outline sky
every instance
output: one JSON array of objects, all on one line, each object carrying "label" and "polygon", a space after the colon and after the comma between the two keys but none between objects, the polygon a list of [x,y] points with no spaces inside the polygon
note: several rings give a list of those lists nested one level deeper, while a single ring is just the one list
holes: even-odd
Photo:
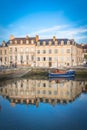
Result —
[{"label": "sky", "polygon": [[58,38],[62,38],[75,39],[76,42],[79,43],[87,43],[87,0],[0,0],[0,44],[1,44],[3,40],[8,41],[10,36],[10,35],[14,35],[14,37],[24,37],[27,35],[29,35],[31,37],[38,35],[39,35],[40,39],[48,38],[52,38],[54,35]]}]

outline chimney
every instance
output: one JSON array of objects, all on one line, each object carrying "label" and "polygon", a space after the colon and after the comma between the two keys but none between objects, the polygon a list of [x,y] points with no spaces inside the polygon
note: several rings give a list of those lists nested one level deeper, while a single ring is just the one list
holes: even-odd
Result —
[{"label": "chimney", "polygon": [[29,37],[30,36],[26,35],[26,39],[29,39]]},{"label": "chimney", "polygon": [[56,41],[56,37],[54,35],[53,37],[53,41],[55,42]]},{"label": "chimney", "polygon": [[10,37],[10,40],[13,40],[14,38],[14,36],[12,34]]},{"label": "chimney", "polygon": [[36,42],[38,42],[39,38],[38,34],[37,36],[36,34]]}]

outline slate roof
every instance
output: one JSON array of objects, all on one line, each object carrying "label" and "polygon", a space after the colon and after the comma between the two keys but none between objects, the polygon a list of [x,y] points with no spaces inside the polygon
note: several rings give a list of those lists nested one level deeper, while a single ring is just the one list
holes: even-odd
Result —
[{"label": "slate roof", "polygon": [[[50,40],[52,44],[50,45],[54,45],[56,43],[52,40],[54,39],[41,39],[40,41],[39,39],[40,45],[43,45],[44,40],[46,43],[46,45],[48,45]],[[64,41],[64,44],[67,44],[67,41],[70,41],[70,44],[72,44],[73,40],[67,39],[57,39],[54,41],[58,41],[58,44],[61,44],[61,41]]]},{"label": "slate roof", "polygon": [[[58,45],[60,45],[62,40],[63,42],[64,40],[64,44],[67,44],[67,41],[70,41],[70,44],[73,44],[74,39],[69,39],[65,38],[61,39],[63,38],[59,39],[55,39],[55,40],[54,42],[53,38],[49,39],[39,39],[38,42],[40,42],[40,45],[43,45],[44,40],[46,43],[45,45],[49,45],[49,41],[51,41],[51,45],[55,45],[55,41],[58,41]],[[6,43],[6,47],[7,46],[11,43],[9,42],[12,41],[12,44],[15,44],[15,41],[17,41],[17,44],[21,44],[21,39],[23,42],[23,44],[26,44],[26,40],[30,40],[29,41],[30,44],[33,39],[35,45],[36,44],[37,46],[36,37],[18,37],[20,38],[15,38],[11,40],[10,40]],[[76,45],[78,45],[77,43]]]},{"label": "slate roof", "polygon": [[21,39],[23,42],[23,44],[26,43],[26,40],[29,40],[29,43],[32,39],[33,40],[35,44],[36,40],[36,38],[34,37],[31,37],[27,38],[14,38],[13,40],[9,40],[7,43],[7,44],[11,43],[9,42],[12,41],[12,44],[16,43],[14,42],[17,41],[17,44],[20,44]]},{"label": "slate roof", "polygon": [[82,46],[83,49],[87,49],[87,44],[85,44],[83,45]]}]

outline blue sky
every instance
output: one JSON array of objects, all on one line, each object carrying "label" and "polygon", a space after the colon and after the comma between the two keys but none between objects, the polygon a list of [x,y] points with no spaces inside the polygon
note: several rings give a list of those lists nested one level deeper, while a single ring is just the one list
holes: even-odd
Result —
[{"label": "blue sky", "polygon": [[81,43],[87,43],[87,0],[0,0],[0,43],[4,40],[8,41],[11,34],[12,34],[16,37],[24,37],[27,35],[32,36],[30,37],[37,35],[37,33],[40,37],[41,38],[50,38],[54,35],[56,35],[57,38],[74,38],[76,42]]}]

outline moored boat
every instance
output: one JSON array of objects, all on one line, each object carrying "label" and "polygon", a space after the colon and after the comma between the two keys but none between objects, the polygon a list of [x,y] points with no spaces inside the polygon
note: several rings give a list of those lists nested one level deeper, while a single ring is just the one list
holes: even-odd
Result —
[{"label": "moored boat", "polygon": [[66,70],[62,71],[64,70],[61,71],[57,69],[55,70],[57,71],[50,73],[49,71],[48,77],[52,78],[50,77],[54,78],[58,77],[63,78],[75,77],[75,72],[76,71],[72,70],[64,71]]}]

